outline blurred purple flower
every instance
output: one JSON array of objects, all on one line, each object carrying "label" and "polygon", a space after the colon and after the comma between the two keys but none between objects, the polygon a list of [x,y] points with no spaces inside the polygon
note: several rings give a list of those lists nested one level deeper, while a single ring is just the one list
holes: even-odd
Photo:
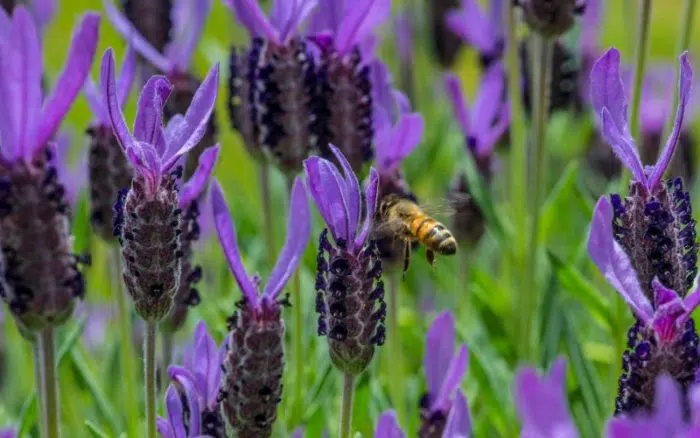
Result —
[{"label": "blurred purple flower", "polygon": [[306,191],[302,178],[296,178],[292,189],[287,228],[287,240],[261,294],[259,292],[259,278],[248,275],[243,264],[237,242],[235,228],[221,188],[216,182],[212,185],[211,202],[218,237],[231,271],[242,293],[242,298],[237,304],[238,310],[230,319],[230,339],[224,361],[224,373],[222,387],[221,409],[230,427],[239,436],[269,437],[277,415],[277,406],[281,400],[284,365],[284,337],[285,325],[281,316],[282,306],[289,304],[287,297],[279,299],[281,292],[299,265],[311,231],[310,215]]},{"label": "blurred purple flower", "polygon": [[488,14],[480,8],[478,0],[462,0],[460,10],[451,10],[446,14],[445,19],[448,28],[467,43],[476,48],[479,53],[483,66],[487,67],[501,58],[504,52],[505,37],[503,27],[503,0],[491,0]]},{"label": "blurred purple flower", "polygon": [[65,197],[71,207],[75,205],[81,191],[85,186],[87,178],[87,170],[84,164],[84,154],[72,165],[68,164],[71,160],[70,155],[71,149],[74,147],[72,134],[67,131],[62,131],[57,134],[54,139],[55,145],[55,153],[52,158],[51,163],[56,169],[58,178],[62,183],[65,190]]},{"label": "blurred purple flower", "polygon": [[463,93],[458,77],[450,73],[446,74],[444,78],[445,91],[452,105],[453,112],[465,138],[466,147],[472,155],[479,170],[485,175],[490,175],[491,169],[493,152],[498,141],[506,132],[510,123],[510,107],[506,98],[505,81],[505,73],[501,64],[497,63],[491,66],[483,75],[477,96],[471,109],[469,108]]},{"label": "blurred purple flower", "polygon": [[5,428],[0,430],[0,438],[17,438],[18,436],[15,428]]},{"label": "blurred purple flower", "polygon": [[414,36],[415,32],[413,18],[413,11],[406,8],[399,13],[394,18],[394,27],[396,38],[397,49],[401,67],[402,69],[413,70],[414,66],[414,59],[415,45]]},{"label": "blurred purple flower", "polygon": [[377,423],[374,435],[374,438],[405,438],[405,435],[398,422],[395,411],[392,410],[382,413]]},{"label": "blurred purple flower", "polygon": [[700,303],[700,293],[697,286],[682,298],[677,291],[667,288],[655,277],[652,282],[653,302],[649,299],[640,284],[637,273],[628,255],[615,238],[613,231],[613,208],[607,197],[601,197],[596,206],[588,242],[588,252],[599,270],[627,303],[638,320],[628,333],[628,348],[623,357],[623,368],[616,405],[616,414],[632,414],[641,408],[649,410],[654,400],[653,383],[660,374],[667,373],[683,386],[684,392],[695,380],[700,364],[699,341],[691,315]]},{"label": "blurred purple flower", "polygon": [[[328,228],[321,233],[317,258],[316,295],[316,309],[319,314],[318,325],[318,335],[327,336],[332,362],[344,372],[356,375],[365,369],[374,355],[375,347],[384,343],[385,335],[384,321],[386,313],[386,305],[383,299],[384,287],[381,278],[382,266],[376,243],[369,240],[377,203],[379,177],[375,169],[371,168],[369,182],[363,198],[358,180],[349,163],[338,149],[330,144],[330,149],[343,170],[344,176],[340,174],[338,168],[328,160],[315,156],[308,158],[304,163],[309,189],[317,207]],[[334,244],[328,240],[328,229],[330,229]],[[359,224],[364,211],[364,224]]]},{"label": "blurred purple flower", "polygon": [[3,242],[2,250],[5,262],[2,297],[24,329],[37,330],[63,323],[72,313],[75,297],[82,297],[85,291],[82,275],[77,268],[78,258],[71,253],[72,247],[64,188],[52,163],[55,158],[55,144],[53,139],[66,114],[72,105],[91,67],[99,35],[99,15],[92,13],[85,14],[74,32],[64,70],[58,77],[52,93],[45,98],[41,85],[43,73],[41,47],[37,30],[28,10],[20,6],[15,8],[11,19],[0,8],[0,101],[5,102],[0,108],[0,237]]},{"label": "blurred purple flower", "polygon": [[644,167],[640,160],[634,141],[629,130],[627,108],[628,106],[620,73],[620,52],[613,48],[609,50],[596,63],[593,67],[591,75],[591,100],[596,114],[600,117],[602,134],[620,160],[632,173],[634,179],[643,185],[647,191],[653,192],[660,182],[670,162],[677,145],[685,114],[686,107],[689,101],[693,72],[686,52],[680,56],[681,74],[679,85],[679,105],[677,109],[673,130],[660,157],[655,166]]},{"label": "blurred purple flower", "polygon": [[93,351],[103,348],[106,340],[108,327],[111,327],[115,315],[115,311],[114,307],[106,304],[99,304],[82,302],[78,305],[75,313],[77,317],[82,317],[86,318],[85,327],[82,334],[82,338],[87,348]]},{"label": "blurred purple flower", "polygon": [[304,438],[304,435],[305,431],[303,427],[297,427],[293,432],[291,436],[291,438]]},{"label": "blurred purple flower", "polygon": [[[169,313],[180,284],[181,260],[185,253],[182,247],[182,232],[188,217],[181,220],[180,215],[204,189],[218,156],[219,144],[205,150],[199,157],[199,163],[192,176],[180,189],[175,189],[183,171],[178,165],[184,155],[199,144],[206,132],[217,94],[219,71],[218,64],[213,67],[195,94],[184,116],[176,115],[164,128],[162,118],[163,107],[173,88],[171,83],[163,76],[154,76],[149,79],[140,94],[133,137],[126,124],[117,92],[112,49],[108,49],[103,56],[101,73],[103,97],[115,136],[135,172],[130,189],[121,193],[115,205],[115,235],[119,237],[125,263],[124,276],[128,291],[134,300],[137,312],[145,319],[159,321]],[[151,267],[147,275],[141,275],[142,266]],[[159,252],[157,248],[170,248]],[[143,230],[148,230],[147,237]]]},{"label": "blurred purple flower", "polygon": [[468,366],[468,351],[466,345],[462,344],[454,354],[455,336],[454,318],[448,310],[438,315],[429,329],[426,338],[426,349],[423,362],[423,366],[426,374],[427,390],[421,401],[421,425],[420,436],[439,436],[452,437],[461,436],[468,437],[471,433],[471,423],[467,403],[463,393],[459,388]]},{"label": "blurred purple flower", "polygon": [[[205,324],[202,320],[196,327],[192,344],[186,349],[182,366],[176,365],[170,365],[168,369],[169,376],[175,383],[174,388],[188,402],[184,412],[187,417],[174,418],[173,414],[169,414],[168,419],[159,418],[158,427],[161,434],[164,438],[180,438],[176,435],[168,435],[169,431],[177,430],[181,421],[188,426],[189,437],[198,435],[225,438],[225,429],[218,405],[218,397],[220,390],[222,374],[222,367],[226,350],[227,339],[219,349],[209,333]],[[173,406],[178,413],[178,406]],[[167,403],[169,408],[172,403]]]},{"label": "blurred purple flower", "polygon": [[[7,15],[12,15],[13,3],[15,8],[16,7],[23,4],[32,16],[39,32],[41,34],[53,19],[56,12],[57,0],[32,0],[15,2],[11,0],[9,3],[5,2],[0,3],[0,9],[3,9]],[[9,22],[4,22],[2,17],[0,17],[0,28],[4,25],[9,26]]]},{"label": "blurred purple flower", "polygon": [[300,27],[311,14],[318,4],[319,0],[303,0],[290,2],[285,0],[275,0],[268,19],[256,0],[222,0],[234,13],[239,22],[245,27],[253,38],[260,37],[278,46],[283,46],[289,43],[291,39],[295,38]]},{"label": "blurred purple flower", "polygon": [[516,375],[514,388],[517,411],[522,423],[521,437],[540,437],[575,438],[579,436],[569,412],[566,397],[565,379],[566,373],[566,360],[561,356],[552,365],[548,375],[540,376],[534,368],[526,367],[519,370]]}]

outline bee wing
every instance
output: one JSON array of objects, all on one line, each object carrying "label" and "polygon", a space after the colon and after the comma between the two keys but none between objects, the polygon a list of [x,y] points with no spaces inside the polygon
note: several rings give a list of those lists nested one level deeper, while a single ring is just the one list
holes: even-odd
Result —
[{"label": "bee wing", "polygon": [[467,205],[473,202],[472,197],[466,194],[460,193],[451,194],[449,198],[441,198],[430,200],[424,203],[419,204],[419,206],[424,213],[438,219],[445,220],[454,216]]}]

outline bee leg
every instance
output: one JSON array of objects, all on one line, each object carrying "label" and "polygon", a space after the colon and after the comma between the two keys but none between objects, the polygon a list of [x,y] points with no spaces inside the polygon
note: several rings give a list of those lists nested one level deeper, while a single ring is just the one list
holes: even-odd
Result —
[{"label": "bee leg", "polygon": [[432,249],[426,249],[426,257],[431,266],[435,265],[434,264],[435,257],[434,252]]},{"label": "bee leg", "polygon": [[406,240],[404,242],[404,259],[403,274],[404,278],[407,271],[409,266],[410,261],[411,249],[410,241]]}]

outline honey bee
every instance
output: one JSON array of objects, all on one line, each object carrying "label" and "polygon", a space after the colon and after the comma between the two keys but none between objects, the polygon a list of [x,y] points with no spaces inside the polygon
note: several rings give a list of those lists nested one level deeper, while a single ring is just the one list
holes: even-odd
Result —
[{"label": "honey bee", "polygon": [[394,194],[390,194],[383,197],[380,202],[373,235],[375,239],[390,239],[403,241],[403,271],[407,271],[410,262],[411,248],[412,244],[418,242],[423,244],[426,248],[426,256],[429,263],[434,265],[435,253],[443,255],[455,255],[457,248],[457,242],[454,236],[443,224],[427,214],[422,207],[409,199]]}]

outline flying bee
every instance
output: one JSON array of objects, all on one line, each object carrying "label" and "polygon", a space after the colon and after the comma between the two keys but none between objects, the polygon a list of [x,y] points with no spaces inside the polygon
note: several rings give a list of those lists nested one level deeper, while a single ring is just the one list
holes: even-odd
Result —
[{"label": "flying bee", "polygon": [[406,273],[410,262],[411,246],[415,243],[422,243],[426,248],[426,257],[431,266],[434,262],[435,253],[446,255],[455,255],[457,248],[457,241],[447,227],[426,213],[423,208],[411,200],[394,194],[390,194],[383,197],[380,202],[373,234],[375,240],[389,239],[393,241],[399,240],[403,241],[403,269]]}]

